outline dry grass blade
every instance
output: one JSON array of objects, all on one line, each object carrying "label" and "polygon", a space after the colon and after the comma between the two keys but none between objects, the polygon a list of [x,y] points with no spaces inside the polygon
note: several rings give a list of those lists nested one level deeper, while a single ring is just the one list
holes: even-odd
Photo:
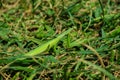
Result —
[{"label": "dry grass blade", "polygon": [[102,59],[99,54],[95,49],[90,46],[86,44],[81,44],[83,45],[89,49],[94,52],[94,53],[98,58],[100,61],[102,66],[105,67],[105,66]]}]

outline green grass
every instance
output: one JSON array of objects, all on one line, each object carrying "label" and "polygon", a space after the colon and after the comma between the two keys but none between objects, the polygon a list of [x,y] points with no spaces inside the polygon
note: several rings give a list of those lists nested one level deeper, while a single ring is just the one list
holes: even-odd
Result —
[{"label": "green grass", "polygon": [[5,0],[1,0],[0,3],[0,80],[58,80],[115,80],[120,80],[120,58],[119,60],[120,54],[120,10],[119,1],[115,0],[57,0]]}]

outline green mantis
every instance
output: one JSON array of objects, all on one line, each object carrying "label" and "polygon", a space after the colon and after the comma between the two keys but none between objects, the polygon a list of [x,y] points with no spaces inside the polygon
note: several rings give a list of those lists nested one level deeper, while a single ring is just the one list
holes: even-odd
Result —
[{"label": "green mantis", "polygon": [[59,43],[57,42],[61,40],[59,39],[61,39],[73,29],[74,28],[71,28],[61,34],[57,37],[54,39],[49,41],[42,45],[38,47],[33,50],[32,50],[29,52],[23,55],[26,56],[34,56],[40,54],[45,51],[49,48],[50,48],[56,44]]}]

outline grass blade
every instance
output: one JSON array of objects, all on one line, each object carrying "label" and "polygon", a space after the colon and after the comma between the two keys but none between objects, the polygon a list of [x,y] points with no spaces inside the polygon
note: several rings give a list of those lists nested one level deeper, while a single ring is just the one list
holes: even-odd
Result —
[{"label": "grass blade", "polygon": [[100,67],[88,61],[81,59],[80,60],[80,61],[88,65],[93,67],[93,68],[98,70],[102,72],[107,76],[111,79],[109,80],[116,80],[116,79],[113,75],[103,68]]}]

